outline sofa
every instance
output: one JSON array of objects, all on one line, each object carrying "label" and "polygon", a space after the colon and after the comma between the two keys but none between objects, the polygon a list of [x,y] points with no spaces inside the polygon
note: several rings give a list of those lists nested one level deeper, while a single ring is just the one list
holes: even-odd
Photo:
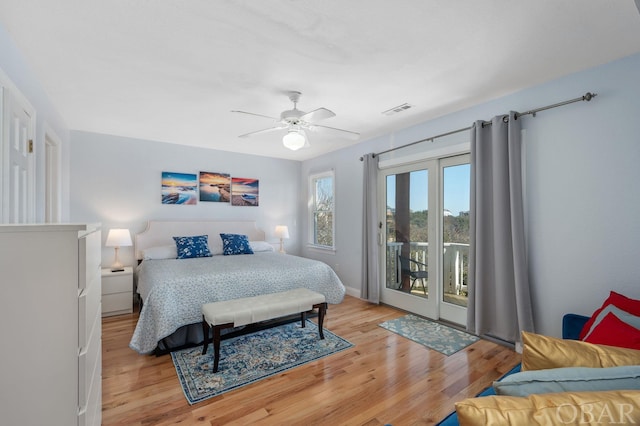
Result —
[{"label": "sofa", "polygon": [[[578,340],[581,330],[589,319],[589,317],[575,314],[567,314],[563,317],[562,330],[562,335],[564,339]],[[454,411],[442,420],[436,425],[440,426],[448,426],[459,425],[457,412]],[[496,395],[496,393],[493,386],[490,386],[476,396],[479,397]],[[506,377],[521,371],[521,364],[518,364],[499,379],[498,381],[502,380]]]},{"label": "sofa", "polygon": [[[459,412],[462,408],[462,416],[468,420],[470,413],[478,418],[476,424],[488,424],[493,422],[495,411],[499,411],[498,416],[502,421],[511,415],[503,416],[503,412],[510,410],[523,418],[528,418],[523,414],[518,414],[523,401],[537,407],[547,404],[547,415],[552,412],[550,404],[569,405],[575,404],[573,413],[577,413],[575,406],[585,405],[585,401],[580,399],[585,395],[592,397],[598,396],[601,405],[596,409],[600,413],[609,410],[608,397],[613,401],[622,401],[618,405],[626,407],[633,405],[628,410],[639,411],[632,416],[640,416],[640,410],[638,406],[640,399],[640,364],[639,352],[633,349],[615,348],[588,343],[580,341],[586,325],[593,324],[592,319],[599,311],[591,317],[574,314],[567,314],[563,317],[562,328],[563,339],[577,341],[573,344],[565,342],[570,347],[578,348],[576,352],[582,352],[582,345],[595,347],[596,351],[604,350],[604,355],[597,353],[595,357],[601,356],[607,359],[609,350],[614,352],[613,358],[605,361],[596,367],[613,367],[611,368],[576,368],[569,365],[545,366],[545,361],[539,366],[531,366],[536,363],[535,357],[543,358],[545,353],[566,352],[566,347],[557,350],[558,346],[552,346],[562,340],[524,333],[525,349],[523,353],[523,363],[528,362],[527,370],[538,370],[521,373],[522,364],[518,365],[504,375],[492,385],[476,396],[484,397],[496,395],[496,387],[501,395],[512,395],[504,397],[468,399],[456,404],[457,411],[452,412],[437,425],[444,426],[459,425]],[[558,385],[556,377],[563,376],[567,373],[582,375],[585,371],[589,374],[586,379],[582,377],[578,378],[586,389],[572,389],[573,393],[555,389]],[[528,375],[535,375],[539,378],[524,383],[524,395],[513,394],[513,387],[523,386],[522,380],[516,380]],[[537,344],[541,342],[542,350],[531,356],[527,351],[527,340],[534,338]],[[596,383],[607,391],[593,392],[591,388]],[[591,380],[593,374],[602,374],[607,373],[608,377]],[[619,352],[622,357],[629,356],[626,360],[620,361],[616,357]],[[556,392],[552,398],[544,397],[552,392]],[[547,386],[547,390],[533,390],[537,386],[543,389]],[[615,381],[610,376],[615,373],[620,375],[614,377]],[[612,382],[616,384],[615,391],[611,387]],[[545,374],[548,383],[541,379]],[[614,424],[621,419],[616,419],[610,423]],[[630,390],[617,390],[620,383],[620,389],[632,389]],[[575,381],[569,386],[577,386]],[[587,401],[586,405],[591,405],[592,401]],[[558,416],[557,408],[553,415]],[[519,399],[513,395],[524,397]],[[513,418],[508,424],[514,422]],[[549,422],[548,418],[543,423]],[[582,390],[590,392],[578,392]]]}]

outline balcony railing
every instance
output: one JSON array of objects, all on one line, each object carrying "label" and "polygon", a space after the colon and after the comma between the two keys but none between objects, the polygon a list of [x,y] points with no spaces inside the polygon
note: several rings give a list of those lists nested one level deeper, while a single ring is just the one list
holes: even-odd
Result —
[{"label": "balcony railing", "polygon": [[[468,278],[467,274],[468,268],[469,244],[457,243],[444,243],[443,264],[443,287],[444,293],[459,295],[466,295],[467,290]],[[403,245],[408,243],[396,242],[387,242],[387,275],[386,277],[387,287],[400,288],[402,279],[399,258]],[[411,259],[424,264],[428,264],[428,251],[429,243],[425,242],[410,242],[409,245],[409,255]]]}]

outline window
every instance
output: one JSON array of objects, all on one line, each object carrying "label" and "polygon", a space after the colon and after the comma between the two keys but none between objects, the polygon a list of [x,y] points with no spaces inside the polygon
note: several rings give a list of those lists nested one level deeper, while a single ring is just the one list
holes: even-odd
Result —
[{"label": "window", "polygon": [[309,179],[310,186],[309,191],[310,201],[309,206],[310,212],[309,225],[309,241],[311,245],[324,248],[334,249],[335,234],[334,231],[335,226],[334,217],[335,201],[334,192],[334,174],[332,170],[328,172],[312,175]]}]

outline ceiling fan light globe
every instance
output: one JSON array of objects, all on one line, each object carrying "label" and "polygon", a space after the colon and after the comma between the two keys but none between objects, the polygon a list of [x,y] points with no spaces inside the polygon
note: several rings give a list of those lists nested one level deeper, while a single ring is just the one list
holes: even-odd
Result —
[{"label": "ceiling fan light globe", "polygon": [[306,139],[303,134],[300,133],[296,130],[292,130],[287,133],[283,138],[283,145],[287,148],[291,150],[295,151],[301,148],[305,145]]}]

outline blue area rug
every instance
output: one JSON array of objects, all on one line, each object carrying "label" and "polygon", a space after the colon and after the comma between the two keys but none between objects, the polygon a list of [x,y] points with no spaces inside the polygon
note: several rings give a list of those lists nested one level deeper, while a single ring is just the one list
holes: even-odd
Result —
[{"label": "blue area rug", "polygon": [[350,348],[353,344],[324,329],[325,340],[319,340],[317,325],[307,319],[305,328],[300,327],[300,321],[221,341],[219,369],[217,373],[212,373],[213,365],[213,348],[210,344],[206,355],[202,356],[202,346],[176,351],[171,354],[184,394],[190,405],[246,385],[334,353]]},{"label": "blue area rug", "polygon": [[379,326],[416,342],[422,345],[448,356],[457,352],[469,345],[479,340],[477,336],[410,314],[403,317],[381,323]]}]

